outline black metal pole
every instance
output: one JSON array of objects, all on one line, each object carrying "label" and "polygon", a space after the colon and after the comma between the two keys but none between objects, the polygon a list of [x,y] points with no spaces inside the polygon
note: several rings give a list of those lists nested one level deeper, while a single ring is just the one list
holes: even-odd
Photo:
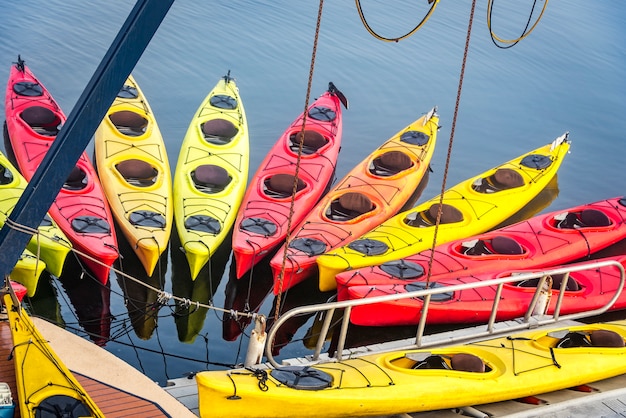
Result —
[{"label": "black metal pole", "polygon": [[[38,226],[57,195],[65,180],[84,151],[119,90],[133,69],[175,0],[138,0],[92,77],[30,182],[9,217],[13,223],[33,228]],[[5,225],[0,231],[0,286],[4,284],[5,278],[11,271],[30,239],[30,235]]]}]

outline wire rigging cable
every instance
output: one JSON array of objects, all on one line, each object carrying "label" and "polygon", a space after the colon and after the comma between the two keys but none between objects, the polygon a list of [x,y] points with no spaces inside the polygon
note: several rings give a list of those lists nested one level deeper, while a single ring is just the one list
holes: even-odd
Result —
[{"label": "wire rigging cable", "polygon": [[543,16],[549,0],[543,0],[543,7],[537,18],[532,26],[530,25],[537,6],[537,0],[534,1],[524,29],[519,37],[514,39],[502,39],[495,34],[492,28],[492,17],[495,0],[489,0],[487,7],[487,24],[492,42],[498,47],[502,49],[507,49],[512,47],[532,33],[535,28]]},{"label": "wire rigging cable", "polygon": [[404,39],[409,37],[421,28],[428,20],[434,11],[439,1],[440,0],[427,0],[430,5],[430,9],[418,24],[412,29],[408,32],[403,35],[396,37],[391,38],[385,37],[374,31],[367,21],[364,15],[361,4],[361,0],[355,0],[358,13],[361,20],[363,24],[369,33],[377,39],[388,42],[397,42]]}]

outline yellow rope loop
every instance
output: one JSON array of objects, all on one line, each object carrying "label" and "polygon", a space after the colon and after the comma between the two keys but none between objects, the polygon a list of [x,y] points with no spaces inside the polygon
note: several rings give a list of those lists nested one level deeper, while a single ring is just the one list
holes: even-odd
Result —
[{"label": "yellow rope loop", "polygon": [[[492,16],[494,0],[488,0],[487,11],[487,24],[492,40],[496,46],[503,48],[508,48],[518,43],[532,33],[542,18],[547,6],[549,0],[543,0],[544,2],[542,9],[539,15],[532,26],[530,25],[536,6],[537,0],[534,0],[532,8],[530,12],[528,20],[521,36],[514,39],[503,39],[499,37],[493,32],[491,20]],[[504,47],[496,43],[498,42],[505,44],[510,44]]]},{"label": "yellow rope loop", "polygon": [[405,34],[398,37],[391,38],[385,37],[379,34],[373,30],[367,21],[364,15],[361,5],[361,0],[355,0],[358,13],[361,20],[363,24],[369,33],[377,39],[388,42],[399,42],[399,41],[409,37],[419,30],[428,20],[431,16],[435,9],[439,1],[440,0],[427,0],[430,5],[431,5],[429,10],[419,23],[411,30]]},{"label": "yellow rope loop", "polygon": [[306,123],[308,104],[309,102],[317,48],[321,23],[323,4],[324,0],[320,0],[318,12],[314,40],[309,73],[303,116],[301,132],[293,187],[290,205],[290,210],[288,218],[287,233],[285,243],[281,268],[279,275],[279,282],[278,293],[276,301],[275,316],[276,320],[279,317],[284,276],[287,254],[287,246],[290,240],[291,222],[294,210],[295,201],[295,197],[297,190],[297,185],[304,138],[304,132]]}]

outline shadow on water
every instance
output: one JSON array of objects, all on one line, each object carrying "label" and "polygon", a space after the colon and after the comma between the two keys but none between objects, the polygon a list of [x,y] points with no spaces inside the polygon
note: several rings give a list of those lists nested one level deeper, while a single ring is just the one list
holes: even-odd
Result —
[{"label": "shadow on water", "polygon": [[40,317],[56,324],[61,327],[65,327],[65,323],[61,313],[61,307],[57,297],[57,289],[52,285],[52,280],[56,280],[48,272],[44,270],[39,279],[37,289],[35,293],[32,297],[25,297],[25,301],[30,308],[30,313],[34,316]]},{"label": "shadow on water", "polygon": [[159,290],[164,289],[165,279],[165,274],[167,270],[168,248],[163,253],[152,276],[148,276],[142,264],[121,232],[118,232],[118,244],[120,252],[120,257],[113,266],[123,273],[115,272],[118,284],[123,294],[130,321],[137,337],[143,340],[149,340],[157,326],[159,310],[162,306],[159,300]]},{"label": "shadow on water", "polygon": [[[276,306],[280,303],[279,315],[298,307],[306,305],[318,304],[327,302],[334,297],[334,292],[320,292],[318,285],[318,281],[314,278],[304,281],[291,288],[286,292],[282,294],[279,301],[278,295],[274,297],[270,314],[267,323],[267,330],[271,328],[276,319]],[[290,318],[278,328],[272,348],[272,355],[278,355],[283,348],[292,341],[298,330],[306,324],[315,315],[315,313],[298,315]]]},{"label": "shadow on water", "polygon": [[269,262],[270,257],[265,257],[262,261],[256,264],[251,272],[249,272],[239,279],[236,276],[236,269],[235,262],[231,263],[231,267],[229,271],[229,279],[225,287],[225,292],[224,309],[231,311],[231,312],[224,312],[222,324],[222,336],[225,341],[235,341],[252,321],[252,317],[233,315],[232,312],[246,313],[258,313],[266,298],[271,291],[273,286],[273,277],[271,268]]},{"label": "shadow on water", "polygon": [[529,219],[538,214],[550,206],[550,204],[559,196],[558,177],[557,173],[546,186],[537,196],[530,201],[521,209],[516,213],[505,221],[492,229],[498,229],[519,222]]},{"label": "shadow on water", "polygon": [[197,306],[191,302],[209,305],[214,300],[214,296],[223,276],[231,251],[230,243],[231,239],[229,234],[221,246],[216,250],[209,261],[202,269],[195,280],[192,280],[187,260],[181,248],[178,233],[174,230],[171,237],[171,254],[172,294],[178,297],[187,299],[190,303],[177,301],[174,315],[179,341],[185,343],[193,343],[196,337],[203,329],[208,309]]},{"label": "shadow on water", "polygon": [[78,261],[76,257],[71,256],[67,258],[64,266],[63,273],[59,280],[65,291],[70,303],[73,307],[79,324],[93,342],[98,345],[105,346],[110,336],[112,317],[110,309],[110,299],[111,295],[110,280],[106,285],[102,285],[99,281],[91,276],[87,273],[83,274],[83,268]]}]

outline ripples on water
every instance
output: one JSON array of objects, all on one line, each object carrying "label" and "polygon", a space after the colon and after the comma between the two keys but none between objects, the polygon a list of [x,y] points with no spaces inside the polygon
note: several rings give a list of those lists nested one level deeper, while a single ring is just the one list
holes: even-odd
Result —
[{"label": "ripples on water", "polygon": [[[479,2],[475,16],[448,175],[448,187],[571,131],[572,150],[561,168],[551,204],[538,210],[554,210],[622,194],[626,97],[626,53],[621,44],[626,31],[622,21],[626,11],[626,3],[616,0],[601,2],[553,0],[533,34],[511,49],[498,49],[491,43],[486,23],[486,2]],[[282,131],[304,107],[318,4],[314,2],[232,0],[211,2],[177,0],[133,72],[149,100],[165,139],[171,163],[175,162],[189,120],[206,94],[229,69],[237,80],[250,125],[251,173]],[[383,43],[370,36],[361,24],[354,4],[348,1],[326,1],[324,7],[311,97],[321,94],[332,80],[350,100],[350,109],[344,113],[344,139],[337,172],[339,178],[385,140],[437,104],[442,128],[429,182],[421,197],[423,201],[440,193],[448,148],[471,2],[442,1],[428,23],[412,37],[399,43]],[[44,279],[32,306],[38,313],[77,328],[108,333],[121,343],[107,342],[105,347],[162,383],[185,372],[244,360],[246,345],[239,326],[231,322],[222,325],[223,313],[199,311],[185,316],[168,308],[150,309],[157,296],[112,275],[110,296],[69,274],[62,282]],[[120,0],[105,1],[50,0],[43,7],[39,1],[25,0],[4,8],[0,20],[0,79],[7,79],[10,65],[19,53],[69,114],[134,3]],[[245,307],[249,282],[229,283],[230,248],[222,249],[203,274],[205,279],[192,284],[186,277],[188,270],[175,241],[154,279],[142,278],[178,295],[208,302],[213,293],[215,306]],[[391,38],[411,29],[421,17],[427,2],[362,0],[363,8],[372,27]],[[492,26],[502,38],[513,38],[521,32],[532,2],[496,2]],[[264,297],[264,287],[269,291],[269,267],[258,266],[252,285],[256,291],[247,301],[248,306],[270,316],[274,312],[272,296]],[[315,286],[303,286],[284,297],[285,307],[322,301],[329,296],[315,291]],[[313,321],[294,324],[295,342],[281,351],[281,357],[303,354],[304,338]],[[356,343],[388,337],[390,330],[360,330],[352,336]],[[121,265],[127,273],[142,277],[130,251]],[[108,315],[108,307],[114,319],[109,330],[101,328],[100,317]],[[151,353],[129,347],[134,344],[157,352]],[[180,357],[161,356],[162,350]],[[185,356],[205,362],[185,361]],[[121,294],[130,301],[125,306]]]}]

